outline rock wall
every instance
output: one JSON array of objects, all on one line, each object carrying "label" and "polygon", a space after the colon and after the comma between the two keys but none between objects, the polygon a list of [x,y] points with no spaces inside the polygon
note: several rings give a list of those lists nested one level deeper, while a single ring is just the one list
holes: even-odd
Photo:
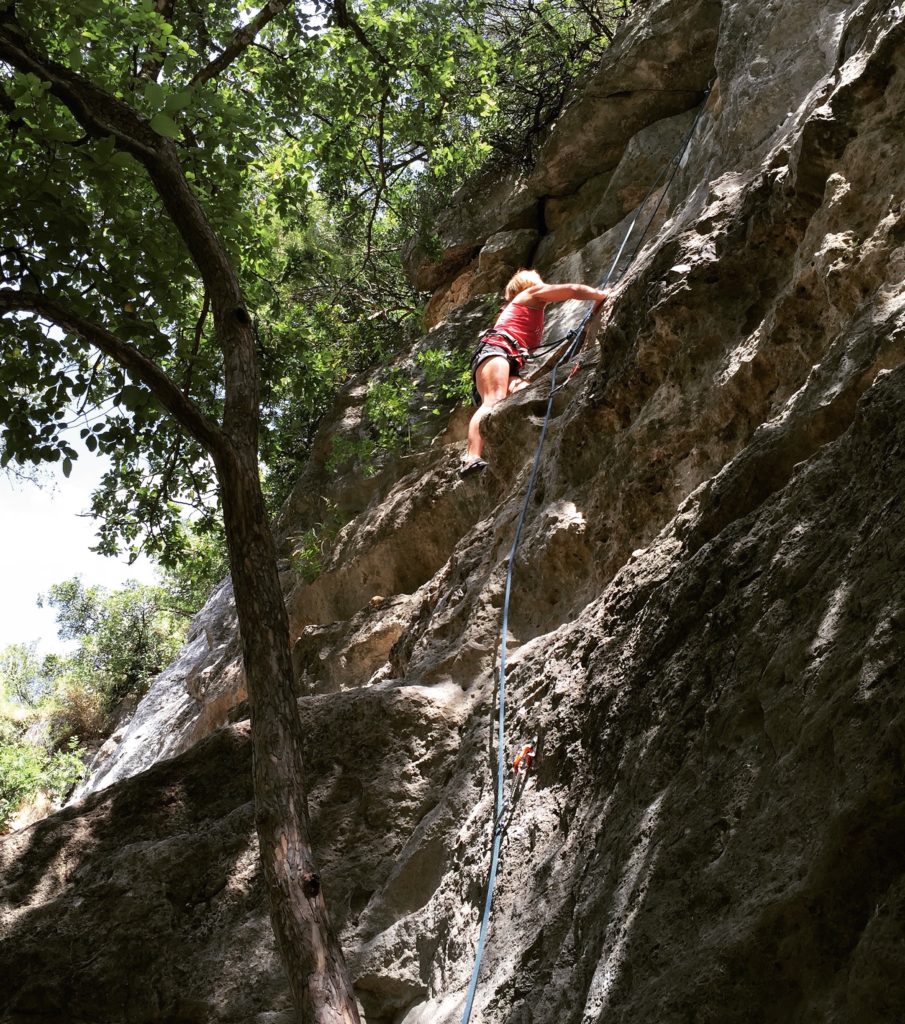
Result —
[{"label": "rock wall", "polygon": [[[412,370],[418,349],[468,346],[494,307],[485,293],[515,262],[530,258],[551,280],[600,280],[637,205],[714,81],[688,152],[645,245],[569,387],[561,392],[515,575],[509,638],[512,747],[537,733],[542,751],[510,824],[474,1019],[488,1024],[887,1022],[905,1020],[905,703],[902,692],[905,639],[905,160],[905,23],[900,9],[878,1],[653,0],[639,7],[580,98],[562,116],[533,171],[471,182],[440,223],[441,258],[409,252],[410,273],[434,292],[432,316],[444,317],[399,365]],[[285,573],[307,743],[313,820],[328,898],[340,924],[368,1024],[451,1024],[459,1019],[477,934],[491,831],[494,675],[506,558],[545,404],[544,381],[507,402],[486,422],[491,470],[465,483],[456,474],[466,417],[460,410],[419,454],[387,464],[376,478],[327,480],[330,438],[359,429],[363,383],[345,394],[278,526],[284,538],[318,521],[324,489],[350,517],[312,584]],[[290,1021],[287,996],[263,907],[252,825],[247,727],[227,591],[198,620],[193,641],[110,746],[82,801],[0,842],[3,883],[0,1010],[3,1021]],[[578,321],[582,308],[566,303],[551,319],[551,333]]]}]

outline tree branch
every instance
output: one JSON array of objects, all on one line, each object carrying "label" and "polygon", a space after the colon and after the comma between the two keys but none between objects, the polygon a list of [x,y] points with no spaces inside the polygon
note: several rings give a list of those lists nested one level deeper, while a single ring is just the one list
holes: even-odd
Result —
[{"label": "tree branch", "polygon": [[386,58],[367,36],[355,17],[349,10],[346,4],[346,0],[333,0],[333,11],[335,24],[340,28],[349,29],[358,41],[371,55],[378,64],[385,66],[389,63]]},{"label": "tree branch", "polygon": [[210,306],[210,296],[205,288],[203,299],[202,308],[196,323],[192,351],[188,361],[184,386],[186,390],[190,389],[195,362],[200,346],[203,334],[204,325],[207,318]]},{"label": "tree branch", "polygon": [[96,138],[113,137],[117,147],[132,154],[144,165],[166,211],[184,241],[210,295],[218,341],[223,354],[227,396],[224,414],[225,431],[246,436],[256,446],[258,379],[251,322],[233,264],[183,171],[177,146],[172,141],[157,134],[135,110],[100,87],[36,51],[6,11],[5,20],[0,20],[0,58],[20,70],[50,83],[50,93],[60,100],[89,134]]},{"label": "tree branch", "polygon": [[[137,74],[137,78],[147,81],[156,81],[163,66],[162,54],[149,54]],[[155,6],[158,14],[168,21],[172,19],[174,4],[174,0],[156,0]]]},{"label": "tree branch", "polygon": [[223,450],[226,441],[220,427],[205,415],[193,401],[183,393],[167,374],[136,347],[124,341],[110,331],[53,300],[36,293],[24,293],[13,289],[1,288],[0,293],[0,314],[7,312],[32,313],[47,319],[63,330],[76,334],[116,361],[137,381],[145,385],[184,428],[212,454]]},{"label": "tree branch", "polygon": [[78,122],[95,138],[112,136],[118,146],[145,163],[157,155],[157,143],[163,140],[125,103],[59,64],[35,52],[14,23],[7,20],[0,24],[0,58],[23,73],[30,73],[50,84],[50,92],[67,106]]},{"label": "tree branch", "polygon": [[[8,22],[0,24],[0,58],[21,71],[34,74],[43,81],[50,82],[50,92],[63,103],[92,138],[113,137],[118,148],[130,153],[145,166],[166,209],[187,246],[212,296],[223,292],[224,281],[235,281],[234,271],[222,244],[210,224],[182,169],[177,148],[173,142],[154,132],[145,119],[126,103],[82,77],[34,50],[15,27]],[[238,286],[235,282],[233,300],[237,305],[241,303]]]},{"label": "tree branch", "polygon": [[14,137],[20,128],[25,124],[24,120],[15,116],[16,108],[15,103],[5,90],[0,85],[0,112],[6,116],[7,126]]},{"label": "tree branch", "polygon": [[271,0],[248,22],[235,31],[231,41],[217,57],[192,77],[188,83],[189,87],[204,83],[215,77],[238,58],[255,40],[257,34],[289,5],[289,0]]}]

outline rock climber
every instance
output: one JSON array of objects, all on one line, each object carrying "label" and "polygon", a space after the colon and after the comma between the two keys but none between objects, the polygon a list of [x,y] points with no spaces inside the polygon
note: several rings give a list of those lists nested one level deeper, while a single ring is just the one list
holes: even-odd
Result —
[{"label": "rock climber", "polygon": [[482,458],[483,444],[480,427],[482,420],[503,399],[528,385],[519,375],[530,352],[540,345],[543,332],[545,306],[550,303],[575,299],[596,301],[598,306],[608,298],[608,292],[579,284],[546,284],[535,270],[520,269],[508,282],[504,294],[506,303],[493,328],[483,335],[471,362],[474,401],[478,408],[471,419],[468,432],[468,445],[459,474],[464,477],[479,473],[487,467],[487,462]]}]

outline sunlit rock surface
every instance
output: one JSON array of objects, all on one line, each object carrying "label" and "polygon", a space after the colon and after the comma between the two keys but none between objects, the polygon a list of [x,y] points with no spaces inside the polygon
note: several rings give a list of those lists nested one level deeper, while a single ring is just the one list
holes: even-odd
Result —
[{"label": "sunlit rock surface", "polygon": [[90,776],[76,791],[70,801],[76,801],[89,793],[143,770],[162,758],[175,755],[224,722],[230,708],[245,696],[244,677],[241,667],[236,617],[230,581],[226,581],[214,590],[206,606],[191,622],[187,641],[176,660],[159,675],[125,727],[114,732],[97,753],[89,766]]},{"label": "sunlit rock surface", "polygon": [[[473,1020],[489,1024],[897,1022],[905,1019],[905,500],[905,27],[900,9],[881,1],[656,0],[639,8],[581,98],[563,116],[531,173],[468,185],[449,214],[440,261],[408,260],[445,317],[399,365],[416,372],[413,352],[440,345],[468,347],[494,308],[472,285],[482,266],[498,273],[507,245],[539,237],[536,262],[551,279],[600,281],[640,200],[714,81],[690,146],[638,259],[569,386],[557,396],[546,455],[515,568],[509,642],[511,748],[538,734],[542,751],[507,833],[490,937]],[[491,835],[494,677],[506,560],[546,400],[544,381],[505,404],[487,423],[489,472],[466,483],[456,477],[466,415],[425,427],[420,452],[384,465],[374,478],[326,472],[333,437],[359,431],[364,381],[344,394],[277,526],[284,541],[319,521],[323,488],[349,518],[312,583],[284,574],[308,756],[311,810],[327,896],[342,931],[367,1024],[451,1024],[459,1019],[475,947]],[[0,842],[2,1020],[289,1022],[287,992],[270,934],[255,857],[244,695],[227,587],[196,620],[192,643],[154,686],[76,804]],[[578,321],[584,310],[569,303],[550,316],[550,337]]]}]

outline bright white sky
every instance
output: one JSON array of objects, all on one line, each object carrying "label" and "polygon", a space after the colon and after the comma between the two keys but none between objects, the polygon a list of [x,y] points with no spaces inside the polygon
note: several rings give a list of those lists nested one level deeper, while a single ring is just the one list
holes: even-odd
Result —
[{"label": "bright white sky", "polygon": [[55,583],[80,574],[86,584],[115,588],[131,578],[150,583],[154,581],[154,566],[143,557],[130,567],[124,559],[106,558],[88,550],[97,542],[93,519],[79,515],[90,509],[90,495],[104,472],[107,461],[76,445],[80,452],[69,479],[64,478],[59,463],[41,471],[49,482],[44,487],[11,480],[0,474],[0,649],[11,643],[39,641],[39,651],[46,652],[67,647],[57,639],[53,609],[37,609],[36,598]]}]

